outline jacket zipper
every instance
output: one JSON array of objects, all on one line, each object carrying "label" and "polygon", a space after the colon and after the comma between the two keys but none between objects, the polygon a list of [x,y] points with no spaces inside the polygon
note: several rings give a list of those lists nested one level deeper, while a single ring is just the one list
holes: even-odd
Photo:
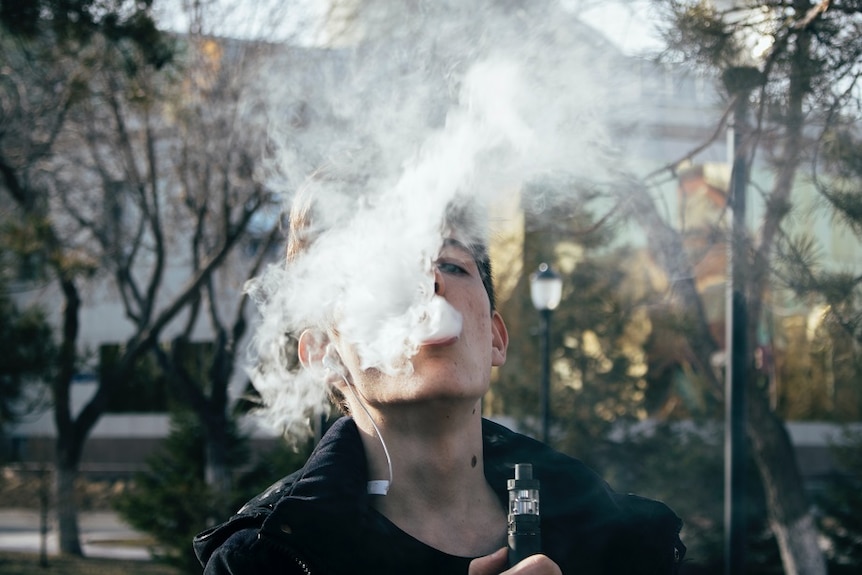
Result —
[{"label": "jacket zipper", "polygon": [[258,539],[267,541],[271,545],[277,548],[288,555],[293,562],[299,567],[304,575],[314,575],[308,565],[294,549],[261,533],[258,533]]},{"label": "jacket zipper", "polygon": [[297,565],[301,568],[304,575],[312,575],[311,571],[307,564],[293,553],[290,553],[291,558],[295,561]]}]

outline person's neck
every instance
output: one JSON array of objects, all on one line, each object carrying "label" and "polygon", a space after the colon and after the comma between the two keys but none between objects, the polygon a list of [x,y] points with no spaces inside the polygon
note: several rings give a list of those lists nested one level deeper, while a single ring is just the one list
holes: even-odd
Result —
[{"label": "person's neck", "polygon": [[[375,413],[375,419],[389,451],[393,469],[393,480],[386,496],[375,497],[374,504],[379,511],[403,530],[426,543],[454,555],[476,555],[493,551],[500,546],[505,532],[505,515],[501,504],[487,483],[484,476],[480,405],[478,401],[472,404],[464,403],[388,407],[385,413]],[[380,442],[363,413],[357,420],[368,456],[370,479],[388,479],[388,465]]]}]

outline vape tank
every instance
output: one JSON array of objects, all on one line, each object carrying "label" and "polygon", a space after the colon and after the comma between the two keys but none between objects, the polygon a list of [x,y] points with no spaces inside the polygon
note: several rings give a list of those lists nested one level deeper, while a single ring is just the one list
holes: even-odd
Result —
[{"label": "vape tank", "polygon": [[508,559],[510,567],[527,557],[541,552],[541,543],[539,505],[539,481],[532,478],[532,465],[527,463],[520,463],[515,465],[515,478],[507,481],[509,497],[508,516]]}]

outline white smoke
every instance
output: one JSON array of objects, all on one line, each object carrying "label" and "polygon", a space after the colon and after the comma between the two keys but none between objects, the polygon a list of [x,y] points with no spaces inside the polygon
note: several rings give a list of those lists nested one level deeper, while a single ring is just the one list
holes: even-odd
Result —
[{"label": "white smoke", "polygon": [[[279,149],[272,161],[287,195],[323,165],[325,176],[312,181],[316,226],[325,230],[296,262],[272,266],[248,286],[263,316],[253,344],[253,384],[261,392],[271,420],[291,432],[326,403],[321,374],[297,368],[288,356],[288,337],[307,327],[337,328],[341,338],[353,347],[365,368],[373,367],[392,374],[410,372],[410,360],[424,341],[460,331],[459,314],[434,293],[432,263],[444,242],[446,215],[453,206],[491,206],[531,179],[550,173],[586,173],[597,170],[610,146],[603,123],[594,120],[619,100],[604,80],[596,81],[594,66],[601,61],[550,14],[500,8],[501,3],[479,1],[473,7],[483,12],[465,12],[461,4],[419,3],[427,9],[385,35],[365,41],[356,47],[302,57],[303,50],[288,51],[268,72],[274,140]],[[477,221],[457,232],[487,243],[487,221]]]}]

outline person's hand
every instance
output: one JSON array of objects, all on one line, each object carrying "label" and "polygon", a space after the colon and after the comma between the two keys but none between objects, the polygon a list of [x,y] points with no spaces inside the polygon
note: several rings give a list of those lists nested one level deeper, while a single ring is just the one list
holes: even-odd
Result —
[{"label": "person's hand", "polygon": [[490,555],[475,559],[470,563],[468,575],[562,575],[559,566],[548,557],[540,554],[528,557],[507,570],[507,562],[508,550],[504,547]]}]

